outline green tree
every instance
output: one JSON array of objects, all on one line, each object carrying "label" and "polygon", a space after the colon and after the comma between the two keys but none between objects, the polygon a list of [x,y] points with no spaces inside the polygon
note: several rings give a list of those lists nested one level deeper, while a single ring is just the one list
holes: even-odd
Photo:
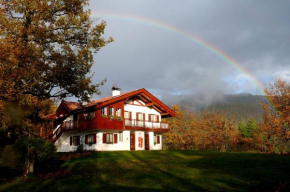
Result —
[{"label": "green tree", "polygon": [[244,119],[241,119],[241,120],[238,125],[238,129],[241,133],[243,137],[247,137],[248,133],[247,135],[247,126]]},{"label": "green tree", "polygon": [[252,118],[250,118],[247,123],[247,131],[248,135],[246,136],[251,137],[253,137],[253,133],[254,133],[258,126],[256,121]]},{"label": "green tree", "polygon": [[238,128],[242,135],[242,137],[246,138],[250,138],[253,137],[253,132],[254,134],[255,129],[257,129],[257,122],[252,118],[250,118],[247,122],[246,124],[243,118],[238,124]]}]

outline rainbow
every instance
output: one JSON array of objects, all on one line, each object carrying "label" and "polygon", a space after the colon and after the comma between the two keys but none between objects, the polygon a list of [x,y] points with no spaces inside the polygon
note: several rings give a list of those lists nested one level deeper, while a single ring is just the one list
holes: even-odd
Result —
[{"label": "rainbow", "polygon": [[184,30],[179,28],[176,26],[159,21],[135,15],[132,15],[120,13],[114,13],[106,11],[98,11],[98,14],[92,14],[92,17],[102,18],[100,19],[106,18],[126,21],[131,22],[144,24],[153,27],[172,33],[173,33],[189,40],[198,46],[213,54],[235,69],[240,73],[244,75],[259,92],[263,95],[265,95],[264,90],[264,86],[260,83],[258,79],[256,78],[245,68],[234,59],[226,53],[217,47],[202,39],[195,35]]}]

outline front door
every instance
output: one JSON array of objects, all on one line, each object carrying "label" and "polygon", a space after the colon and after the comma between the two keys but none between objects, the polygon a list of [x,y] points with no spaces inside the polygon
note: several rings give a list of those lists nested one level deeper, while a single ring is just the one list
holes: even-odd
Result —
[{"label": "front door", "polygon": [[134,151],[135,149],[135,134],[134,133],[130,133],[130,150]]},{"label": "front door", "polygon": [[149,134],[145,134],[145,150],[149,150]]}]

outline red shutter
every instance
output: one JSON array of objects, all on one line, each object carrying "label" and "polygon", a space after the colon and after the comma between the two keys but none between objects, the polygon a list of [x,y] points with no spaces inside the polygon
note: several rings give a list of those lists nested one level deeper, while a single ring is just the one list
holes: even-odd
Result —
[{"label": "red shutter", "polygon": [[151,122],[151,114],[149,114],[148,117],[148,121]]},{"label": "red shutter", "polygon": [[106,135],[107,134],[103,133],[103,143],[106,143]]},{"label": "red shutter", "polygon": [[157,144],[160,144],[160,136],[158,134],[157,139]]},{"label": "red shutter", "polygon": [[94,142],[92,143],[96,144],[96,134],[94,134],[93,140]]},{"label": "red shutter", "polygon": [[132,120],[132,112],[129,112],[129,119]]},{"label": "red shutter", "polygon": [[70,136],[70,146],[72,146],[72,136]]},{"label": "red shutter", "polygon": [[114,134],[114,143],[118,143],[117,136],[118,138],[118,134]]},{"label": "red shutter", "polygon": [[157,122],[159,122],[159,115],[157,115]]},{"label": "red shutter", "polygon": [[88,144],[88,135],[85,135],[85,144]]},{"label": "red shutter", "polygon": [[138,121],[139,120],[139,116],[138,115],[139,113],[136,113],[136,120]]},{"label": "red shutter", "polygon": [[143,113],[143,121],[145,121],[145,113]]},{"label": "red shutter", "polygon": [[77,145],[80,145],[80,136],[77,136]]}]

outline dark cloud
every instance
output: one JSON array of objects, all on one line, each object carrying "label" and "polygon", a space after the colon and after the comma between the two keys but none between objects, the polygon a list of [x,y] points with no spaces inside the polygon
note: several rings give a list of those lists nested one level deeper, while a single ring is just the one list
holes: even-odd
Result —
[{"label": "dark cloud", "polygon": [[[215,98],[222,98],[222,93],[231,94],[245,92],[250,92],[254,94],[260,93],[246,78],[242,79],[239,71],[206,49],[194,43],[185,37],[140,23],[117,19],[108,18],[104,15],[100,15],[101,19],[106,20],[108,25],[105,32],[105,37],[112,36],[116,41],[105,47],[96,54],[93,70],[95,74],[94,81],[98,82],[107,76],[109,82],[102,88],[104,95],[109,94],[109,89],[113,82],[117,83],[124,91],[143,87],[160,94],[164,98],[170,101],[170,95],[175,98],[179,94],[195,94],[202,95],[201,102],[209,102]],[[90,1],[92,13],[97,16],[99,12],[109,11],[108,12],[139,16],[176,26],[205,40],[229,55],[252,74],[256,78],[266,85],[274,78],[278,76],[284,77],[289,74],[290,58],[290,14],[289,10],[290,2],[286,1],[233,1],[229,0],[211,1],[195,1],[151,0],[143,1],[129,0],[125,1],[99,0]]]}]

